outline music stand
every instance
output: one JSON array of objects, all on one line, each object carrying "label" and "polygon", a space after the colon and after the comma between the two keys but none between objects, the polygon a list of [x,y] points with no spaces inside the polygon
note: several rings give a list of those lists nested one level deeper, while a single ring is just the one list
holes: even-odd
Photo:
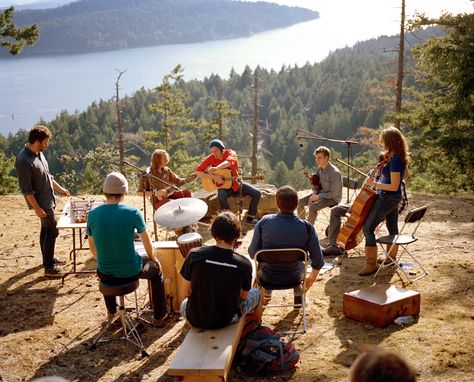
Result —
[{"label": "music stand", "polygon": [[[300,147],[302,147],[301,139],[310,139],[338,143],[343,143],[347,145],[347,156],[348,164],[351,165],[352,163],[352,145],[356,144],[360,144],[360,142],[351,140],[341,140],[328,138],[317,135],[317,134],[302,130],[296,130],[296,137],[300,143]],[[348,181],[351,177],[351,168],[349,167],[347,168],[348,174]],[[351,202],[350,201],[349,190],[347,187],[347,203]]]}]

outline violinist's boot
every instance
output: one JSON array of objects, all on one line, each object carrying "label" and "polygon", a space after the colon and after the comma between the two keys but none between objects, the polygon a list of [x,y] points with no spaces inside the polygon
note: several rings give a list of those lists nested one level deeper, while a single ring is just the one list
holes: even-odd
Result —
[{"label": "violinist's boot", "polygon": [[378,267],[377,266],[377,247],[375,246],[366,246],[365,249],[365,268],[360,272],[359,273],[360,276],[365,276],[373,274],[377,271]]},{"label": "violinist's boot", "polygon": [[396,259],[398,252],[399,245],[393,245],[393,248],[391,248],[392,246],[392,244],[387,244],[386,246],[386,250],[390,257],[391,258],[389,258],[385,256],[383,258],[379,258],[377,261],[378,264],[382,264],[387,265],[391,264],[393,261],[390,259],[396,260]]}]

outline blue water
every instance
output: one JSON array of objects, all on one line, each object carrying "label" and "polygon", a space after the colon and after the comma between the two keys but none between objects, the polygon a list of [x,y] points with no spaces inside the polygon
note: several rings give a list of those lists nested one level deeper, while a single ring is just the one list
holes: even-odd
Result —
[{"label": "blue water", "polygon": [[184,65],[184,79],[201,79],[214,73],[226,78],[233,67],[240,74],[247,64],[253,69],[258,65],[268,69],[280,70],[283,65],[302,65],[321,61],[333,50],[384,34],[395,34],[398,29],[398,1],[363,0],[359,3],[345,0],[280,0],[277,2],[295,5],[305,5],[320,12],[320,19],[298,24],[287,28],[261,33],[250,37],[191,44],[160,46],[98,53],[37,57],[18,56],[11,59],[0,59],[0,134],[4,135],[22,129],[28,129],[41,118],[47,121],[52,120],[62,109],[72,113],[83,110],[95,100],[113,98],[115,91],[115,84],[118,73],[116,69],[126,72],[120,81],[121,95],[130,94],[142,87],[153,88],[159,85],[164,75],[168,73],[178,64]]}]

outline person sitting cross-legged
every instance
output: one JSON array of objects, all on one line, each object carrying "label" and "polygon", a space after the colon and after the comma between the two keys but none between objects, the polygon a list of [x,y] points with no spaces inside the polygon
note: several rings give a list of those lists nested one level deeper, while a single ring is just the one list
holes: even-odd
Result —
[{"label": "person sitting cross-legged", "polygon": [[[263,249],[294,248],[300,248],[309,252],[312,270],[306,281],[306,286],[307,290],[312,286],[324,264],[324,260],[322,254],[319,240],[313,225],[295,215],[295,211],[298,204],[298,196],[296,190],[289,186],[281,186],[276,193],[276,201],[279,212],[275,214],[266,215],[259,221],[255,227],[254,234],[248,252],[251,258],[254,258],[258,250]],[[260,277],[267,282],[271,282],[277,280],[282,282],[282,284],[289,284],[303,279],[306,271],[306,265],[302,262],[298,264],[287,264],[283,267],[279,264],[262,264],[261,273]],[[295,304],[300,303],[301,299],[301,290],[295,290]]]},{"label": "person sitting cross-legged", "polygon": [[217,245],[192,249],[186,257],[180,272],[182,277],[180,296],[183,300],[180,310],[181,314],[191,326],[203,329],[217,329],[237,322],[246,315],[246,320],[261,321],[262,310],[262,300],[259,288],[251,288],[252,282],[252,266],[249,259],[235,252],[236,242],[240,235],[240,224],[236,215],[229,211],[224,211],[217,215],[211,226],[211,233]]}]

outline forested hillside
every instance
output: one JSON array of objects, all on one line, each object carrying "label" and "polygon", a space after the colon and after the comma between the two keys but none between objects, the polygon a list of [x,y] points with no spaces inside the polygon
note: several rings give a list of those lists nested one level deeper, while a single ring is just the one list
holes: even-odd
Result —
[{"label": "forested hillside", "polygon": [[[204,41],[245,36],[271,29],[284,27],[300,22],[318,18],[318,13],[304,8],[290,7],[262,2],[249,2],[222,0],[82,0],[52,9],[18,11],[15,16],[15,22],[20,26],[38,23],[41,32],[39,42],[24,54],[46,54],[86,52],[146,46]],[[5,52],[0,51],[1,55],[6,56]]]},{"label": "forested hillside", "polygon": [[[302,169],[314,167],[312,152],[317,145],[326,144],[338,155],[346,157],[346,144],[303,140],[301,148],[295,134],[298,128],[328,138],[360,140],[353,150],[357,165],[373,165],[380,147],[376,145],[378,130],[386,118],[393,117],[397,38],[383,37],[333,52],[323,62],[299,67],[284,67],[279,71],[248,67],[240,74],[232,70],[227,80],[214,75],[201,81],[182,81],[179,66],[170,72],[155,89],[140,89],[134,95],[120,99],[122,124],[125,132],[125,155],[140,166],[146,166],[154,148],[165,147],[171,154],[173,168],[183,175],[192,171],[193,167],[207,152],[209,139],[218,136],[218,125],[222,124],[222,139],[239,153],[244,170],[248,175],[251,155],[255,74],[258,80],[259,154],[258,167],[272,184],[288,183],[298,187],[308,187]],[[473,16],[463,17],[452,35],[446,35],[439,29],[419,30],[407,35],[404,88],[404,112],[399,116],[409,137],[414,161],[411,170],[410,187],[417,185],[435,192],[473,191],[474,134],[472,64],[471,52],[461,47],[471,41],[465,34]],[[54,135],[47,152],[51,170],[74,192],[99,192],[101,180],[110,169],[117,169],[118,155],[117,118],[114,100],[94,102],[86,111],[72,115],[64,111],[54,120],[47,123]],[[26,130],[0,139],[0,155],[4,155],[0,169],[0,178],[11,181],[12,161],[26,140]],[[409,54],[415,47],[417,61]],[[449,170],[449,178],[441,174]],[[444,36],[429,40],[432,35]]]},{"label": "forested hillside", "polygon": [[[398,39],[385,37],[357,44],[352,48],[341,49],[331,54],[322,62],[301,67],[284,67],[278,72],[257,68],[259,87],[260,152],[261,158],[259,166],[274,169],[276,165],[292,169],[296,168],[302,176],[302,168],[313,165],[312,152],[317,142],[312,142],[301,149],[294,135],[297,129],[307,130],[329,138],[343,139],[353,137],[362,125],[375,129],[379,127],[386,111],[392,108],[395,61],[394,53],[383,53],[396,47]],[[188,135],[184,144],[167,148],[172,152],[183,151],[191,158],[206,153],[210,127],[217,117],[215,112],[208,107],[218,101],[221,88],[223,97],[240,115],[228,119],[223,138],[229,146],[237,150],[241,156],[250,156],[251,143],[254,70],[248,67],[240,74],[232,71],[226,80],[214,75],[201,81],[177,82],[178,86],[188,97],[186,104],[190,109],[189,118],[201,122],[182,129]],[[100,101],[92,104],[85,112],[74,115],[64,112],[48,124],[55,135],[47,151],[51,169],[55,174],[74,171],[81,173],[86,165],[85,157],[92,150],[104,144],[117,142],[116,133],[116,115],[113,101]],[[141,89],[132,96],[121,100],[123,126],[127,135],[126,143],[128,155],[135,154],[145,165],[154,146],[149,143],[149,133],[163,130],[161,115],[150,110],[150,106],[159,100],[158,91]],[[25,140],[24,133],[20,132],[8,138],[5,150],[8,156],[15,155]],[[345,154],[345,145],[335,144],[333,148]],[[371,148],[357,145],[355,153],[366,151]],[[64,155],[77,161],[65,161]],[[157,140],[156,144],[163,145],[163,141]]]}]

